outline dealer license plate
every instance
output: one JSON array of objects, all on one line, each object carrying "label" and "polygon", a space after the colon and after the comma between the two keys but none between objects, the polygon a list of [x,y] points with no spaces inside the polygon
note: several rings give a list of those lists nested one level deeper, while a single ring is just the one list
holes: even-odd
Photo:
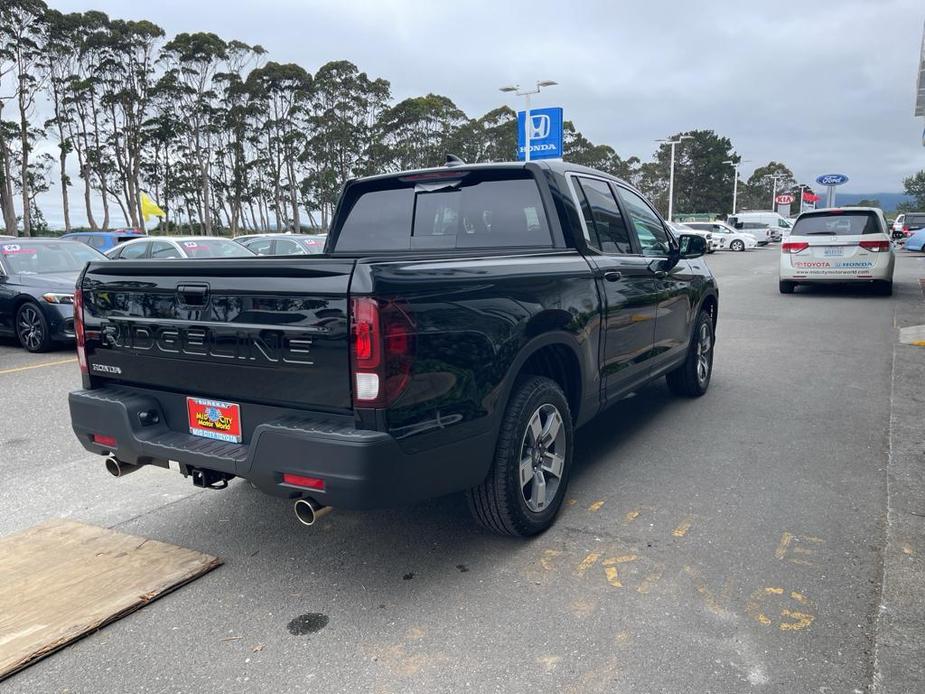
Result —
[{"label": "dealer license plate", "polygon": [[187,397],[188,424],[190,433],[197,436],[239,444],[242,440],[242,428],[239,404],[202,398]]},{"label": "dealer license plate", "polygon": [[844,253],[843,248],[839,247],[826,247],[824,250],[824,257],[842,257]]}]

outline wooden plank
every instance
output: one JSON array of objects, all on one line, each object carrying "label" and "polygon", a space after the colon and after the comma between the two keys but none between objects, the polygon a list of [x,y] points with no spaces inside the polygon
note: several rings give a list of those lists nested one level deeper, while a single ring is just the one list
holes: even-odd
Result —
[{"label": "wooden plank", "polygon": [[139,608],[220,565],[221,559],[189,549],[69,520],[58,519],[49,521],[19,533],[0,539],[0,680],[77,639]]}]

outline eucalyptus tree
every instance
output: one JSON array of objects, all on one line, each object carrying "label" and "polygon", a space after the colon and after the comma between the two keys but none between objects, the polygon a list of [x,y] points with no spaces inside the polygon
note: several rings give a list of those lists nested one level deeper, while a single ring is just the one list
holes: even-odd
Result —
[{"label": "eucalyptus tree", "polygon": [[99,229],[93,210],[93,190],[99,195],[103,208],[102,228],[109,228],[109,195],[110,159],[101,130],[102,116],[101,100],[105,87],[102,77],[106,46],[109,40],[109,17],[102,12],[89,11],[76,18],[69,34],[76,50],[73,65],[73,72],[62,83],[62,114],[64,130],[78,162],[79,174],[83,182],[83,195],[86,214],[90,228]]},{"label": "eucalyptus tree", "polygon": [[461,153],[465,160],[480,161],[509,161],[517,159],[517,116],[515,111],[506,105],[490,111],[474,121],[473,143],[474,151]]},{"label": "eucalyptus tree", "polygon": [[[44,21],[47,6],[40,0],[4,0],[0,7],[0,61],[13,63],[10,70],[0,69],[0,74],[10,71],[13,84],[13,96],[16,102],[18,119],[17,135],[18,141],[18,186],[21,192],[23,236],[31,236],[32,201],[33,197],[30,190],[30,158],[34,140],[43,133],[31,125],[37,94],[42,89],[43,74],[37,68],[42,52]],[[6,146],[5,160],[9,169],[10,149]],[[0,104],[7,98],[5,94],[0,94]]]},{"label": "eucalyptus tree", "polygon": [[390,84],[384,79],[371,79],[350,61],[334,61],[321,66],[315,74],[311,95],[310,136],[301,160],[306,172],[301,182],[304,198],[321,212],[321,227],[327,227],[343,183],[349,178],[369,172],[374,168],[370,163],[375,154],[370,150],[376,124],[386,109],[390,95]]},{"label": "eucalyptus tree", "polygon": [[47,76],[47,89],[53,116],[45,124],[46,129],[52,129],[58,141],[58,162],[64,224],[66,232],[71,230],[69,190],[70,178],[67,172],[68,155],[74,150],[72,130],[69,126],[73,113],[66,105],[69,84],[76,67],[78,50],[77,45],[79,29],[82,18],[79,13],[63,14],[55,10],[49,9],[45,16],[44,58],[42,62],[42,68]]},{"label": "eucalyptus tree", "polygon": [[216,185],[221,208],[227,217],[230,230],[234,234],[247,225],[244,213],[244,202],[254,199],[250,184],[249,170],[256,160],[253,134],[260,109],[251,101],[246,83],[247,73],[262,64],[266,51],[259,45],[251,46],[245,43],[233,40],[228,43],[225,71],[217,74],[215,80],[221,87],[221,97],[216,130],[216,172],[212,181]]},{"label": "eucalyptus tree", "polygon": [[377,145],[374,158],[377,168],[389,170],[415,169],[442,164],[446,153],[459,148],[461,131],[469,122],[468,116],[447,97],[430,94],[424,96],[405,99],[383,113],[377,124]]},{"label": "eucalyptus tree", "polygon": [[144,222],[140,206],[142,149],[144,145],[143,131],[155,82],[155,63],[159,44],[164,35],[164,30],[149,21],[133,21],[111,20],[105,43],[99,48],[106,53],[101,65],[100,76],[106,86],[100,102],[106,113],[107,145],[112,154],[113,170],[121,195],[120,203],[131,226],[142,229]]},{"label": "eucalyptus tree", "polygon": [[196,205],[203,232],[210,235],[213,230],[212,164],[216,118],[219,96],[215,79],[228,55],[228,44],[214,33],[199,32],[194,34],[182,33],[170,40],[162,49],[161,55],[166,71],[163,77],[171,88],[175,111],[183,117],[187,125],[183,132],[188,137],[186,150],[198,168],[198,189],[196,193]]},{"label": "eucalyptus tree", "polygon": [[261,130],[266,147],[266,153],[272,168],[273,198],[277,229],[282,229],[287,223],[297,230],[300,226],[300,182],[296,169],[297,161],[307,144],[308,116],[312,85],[312,76],[300,65],[269,62],[265,66],[254,69],[248,76],[246,84],[252,102],[260,105],[262,116]]}]

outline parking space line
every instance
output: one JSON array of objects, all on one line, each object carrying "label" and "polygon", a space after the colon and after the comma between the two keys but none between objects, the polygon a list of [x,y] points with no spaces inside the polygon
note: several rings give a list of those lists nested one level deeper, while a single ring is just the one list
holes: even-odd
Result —
[{"label": "parking space line", "polygon": [[0,370],[0,375],[14,373],[51,366],[76,363],[78,359],[74,358],[69,358],[69,359],[47,362],[31,365]]}]

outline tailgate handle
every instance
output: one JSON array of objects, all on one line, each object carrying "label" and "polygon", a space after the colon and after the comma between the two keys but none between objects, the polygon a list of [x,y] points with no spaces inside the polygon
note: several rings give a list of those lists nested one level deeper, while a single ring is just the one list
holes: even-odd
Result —
[{"label": "tailgate handle", "polygon": [[209,286],[205,284],[185,284],[177,286],[177,293],[181,304],[189,306],[205,306],[208,300],[209,290]]}]

